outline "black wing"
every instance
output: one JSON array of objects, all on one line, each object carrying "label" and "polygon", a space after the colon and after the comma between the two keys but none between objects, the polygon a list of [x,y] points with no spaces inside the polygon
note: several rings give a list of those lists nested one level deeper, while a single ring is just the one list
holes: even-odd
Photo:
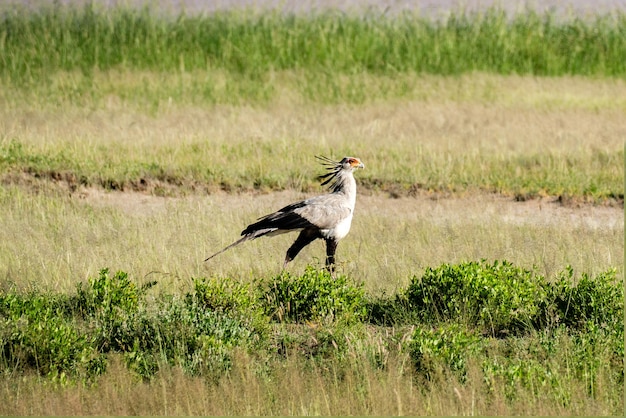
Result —
[{"label": "black wing", "polygon": [[307,205],[306,201],[301,201],[287,206],[271,214],[265,216],[261,218],[256,222],[248,226],[242,231],[241,235],[248,235],[260,230],[282,230],[284,231],[314,227],[316,226],[305,218],[297,213],[296,209],[304,207]]}]

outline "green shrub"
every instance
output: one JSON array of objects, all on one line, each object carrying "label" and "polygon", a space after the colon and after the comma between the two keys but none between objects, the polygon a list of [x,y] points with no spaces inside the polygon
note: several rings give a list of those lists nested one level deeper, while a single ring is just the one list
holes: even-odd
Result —
[{"label": "green shrub", "polygon": [[110,276],[108,269],[102,269],[97,278],[90,280],[87,290],[80,285],[74,298],[77,311],[88,325],[89,333],[95,346],[102,351],[122,353],[128,368],[144,378],[150,378],[159,368],[162,363],[182,366],[188,373],[216,378],[231,367],[231,352],[237,347],[249,348],[261,346],[268,333],[268,321],[255,295],[249,286],[232,281],[212,279],[194,279],[194,291],[182,296],[162,295],[149,305],[145,302],[145,292],[154,282],[139,288],[123,271]]},{"label": "green shrub", "polygon": [[186,297],[184,303],[167,302],[157,319],[163,350],[172,363],[181,364],[186,371],[192,374],[213,377],[218,377],[225,371],[229,370],[232,364],[231,356],[234,349],[240,347],[249,349],[260,348],[266,337],[267,328],[261,321],[254,317],[244,315],[240,312],[227,312],[208,309],[195,298]]},{"label": "green shrub", "polygon": [[210,379],[218,379],[232,367],[232,355],[238,349],[263,351],[269,328],[268,320],[253,291],[249,286],[232,281],[202,278],[194,280],[194,290],[182,296],[170,295],[162,295],[149,310],[141,310],[130,319],[126,339],[134,343],[123,350],[126,362],[129,368],[144,378],[150,378],[159,368],[161,363],[180,366],[189,374],[203,376]]},{"label": "green shrub", "polygon": [[477,325],[483,332],[498,335],[507,332],[514,332],[530,328],[536,318],[545,299],[544,278],[530,271],[516,266],[506,261],[489,263],[484,260],[478,262],[466,262],[455,265],[444,264],[437,268],[427,268],[421,278],[413,277],[408,287],[402,295],[423,322],[440,321],[459,321]]},{"label": "green shrub", "polygon": [[624,292],[622,280],[617,280],[615,268],[592,277],[584,272],[580,279],[575,283],[572,267],[568,267],[564,272],[560,274],[556,281],[548,286],[548,294],[547,299],[550,306],[546,309],[545,322],[561,323],[573,328],[585,328],[589,323],[612,330],[623,334],[624,322]]},{"label": "green shrub", "polygon": [[[623,367],[624,346],[622,289],[613,269],[594,277],[583,274],[577,281],[568,267],[553,283],[504,261],[489,264],[484,261],[427,269],[421,280],[414,279],[405,291],[392,297],[367,300],[362,285],[350,285],[346,277],[333,278],[327,271],[308,267],[300,277],[285,272],[273,278],[245,285],[229,279],[194,279],[194,288],[186,294],[161,294],[147,302],[146,291],[153,283],[140,287],[123,272],[110,275],[107,268],[69,295],[33,292],[25,294],[0,291],[0,373],[31,370],[61,382],[76,378],[90,378],[105,371],[109,354],[120,356],[134,373],[147,380],[164,365],[182,367],[186,373],[217,381],[234,367],[241,354],[266,366],[266,360],[296,354],[334,371],[366,360],[383,369],[389,352],[407,349],[418,376],[430,379],[452,375],[462,381],[475,377],[482,378],[488,391],[503,391],[512,400],[520,388],[537,396],[548,396],[564,405],[572,399],[568,389],[581,383],[591,397],[597,394],[599,384],[623,389],[624,374]],[[395,329],[366,326],[368,318],[372,323],[399,326]],[[494,332],[499,338],[484,337]]]},{"label": "green shrub", "polygon": [[431,378],[435,372],[444,372],[449,370],[455,373],[461,380],[465,379],[469,360],[477,356],[484,343],[478,334],[458,324],[447,324],[435,329],[416,328],[411,337],[409,344],[410,356],[417,371],[424,374],[427,378]]},{"label": "green shrub", "polygon": [[406,298],[401,295],[388,296],[384,295],[373,297],[369,297],[367,301],[368,322],[375,325],[384,326],[389,326],[400,325],[419,322],[421,318],[411,308]]},{"label": "green shrub", "polygon": [[259,310],[260,306],[255,288],[248,284],[243,284],[231,279],[201,278],[194,280],[194,289],[193,293],[187,295],[188,303],[192,303],[191,299],[195,299],[195,301],[205,309],[213,311],[228,312],[232,314],[239,313],[246,315],[252,311]]},{"label": "green shrub", "polygon": [[144,330],[138,328],[138,323],[142,314],[140,310],[145,288],[141,289],[133,282],[129,278],[127,273],[120,271],[111,276],[108,269],[104,268],[99,273],[98,277],[88,279],[89,285],[85,290],[82,283],[78,284],[75,299],[76,309],[80,312],[90,328],[90,333],[98,350],[103,352],[114,351],[126,351],[131,349],[138,334],[142,334]]},{"label": "green shrub", "polygon": [[265,309],[262,303],[260,295],[261,290],[257,286],[241,283],[231,279],[202,278],[194,280],[194,292],[186,295],[186,303],[190,309],[201,311],[210,311],[241,322],[247,328],[253,331],[249,345],[260,344],[267,338],[269,330],[269,318],[265,313]]},{"label": "green shrub", "polygon": [[264,289],[263,300],[267,312],[274,318],[280,321],[299,322],[315,320],[344,321],[348,322],[361,321],[366,317],[366,300],[362,284],[356,285],[349,284],[346,276],[333,277],[327,270],[317,270],[309,265],[302,276],[293,276],[285,271],[271,281],[260,284]]},{"label": "green shrub", "polygon": [[100,270],[97,278],[88,278],[89,288],[83,290],[83,284],[79,283],[77,287],[77,306],[83,310],[86,315],[102,314],[107,317],[115,316],[115,312],[121,312],[132,313],[137,312],[142,293],[135,283],[130,280],[127,273],[119,271],[111,277],[109,274],[109,269],[105,268]]},{"label": "green shrub", "polygon": [[64,315],[64,308],[68,300],[61,296],[33,294],[23,296],[12,294],[5,294],[0,297],[0,349],[1,361],[4,366],[10,368],[32,369],[41,374],[63,381],[70,376],[79,376],[90,377],[102,373],[106,368],[106,360],[91,343],[75,320]]}]

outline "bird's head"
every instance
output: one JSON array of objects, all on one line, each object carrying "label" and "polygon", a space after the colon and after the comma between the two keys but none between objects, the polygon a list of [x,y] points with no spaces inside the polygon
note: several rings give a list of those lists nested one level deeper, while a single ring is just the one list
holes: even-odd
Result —
[{"label": "bird's head", "polygon": [[342,167],[344,169],[352,169],[365,168],[364,164],[360,161],[360,159],[353,157],[344,157],[339,163]]},{"label": "bird's head", "polygon": [[337,179],[342,177],[342,173],[351,172],[359,168],[364,168],[364,164],[358,158],[352,157],[344,157],[341,161],[337,162],[326,157],[319,156],[315,157],[319,159],[329,172],[318,177],[321,180],[323,180],[322,185],[325,185],[333,181],[330,187],[331,191],[335,189],[338,183]]}]

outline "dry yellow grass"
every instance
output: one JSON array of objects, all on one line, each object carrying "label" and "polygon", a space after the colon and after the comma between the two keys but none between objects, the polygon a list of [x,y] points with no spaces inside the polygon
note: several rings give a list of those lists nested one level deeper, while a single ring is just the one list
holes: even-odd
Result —
[{"label": "dry yellow grass", "polygon": [[[294,144],[303,157],[294,159],[298,163],[309,160],[310,155],[321,150],[355,150],[367,157],[381,150],[391,150],[390,156],[423,149],[438,152],[482,151],[501,154],[603,150],[620,150],[623,143],[622,119],[626,106],[626,83],[620,80],[595,80],[571,78],[546,79],[478,75],[454,78],[422,77],[415,83],[421,88],[413,99],[399,99],[355,105],[320,105],[304,102],[288,90],[274,103],[264,106],[234,106],[226,105],[202,106],[165,102],[155,113],[113,96],[101,103],[78,107],[68,104],[58,107],[8,103],[0,112],[0,131],[5,139],[12,138],[47,149],[59,143],[69,145],[72,153],[90,155],[94,147],[119,142],[135,152],[151,152],[150,148],[168,145],[181,145],[197,141],[208,141],[218,149],[221,145],[252,144],[257,147],[270,146],[278,156],[293,150]],[[204,156],[210,163],[217,156]],[[112,162],[123,156],[110,155]]]},{"label": "dry yellow grass", "polygon": [[[6,241],[0,253],[3,277],[21,286],[28,284],[54,289],[72,289],[77,282],[96,275],[99,269],[123,270],[140,280],[146,276],[160,281],[164,288],[186,286],[191,277],[226,276],[245,281],[258,276],[267,277],[278,273],[286,250],[295,238],[292,234],[252,241],[229,251],[208,262],[203,262],[205,257],[235,240],[246,225],[257,218],[307,194],[291,191],[263,194],[219,194],[173,198],[166,198],[139,194],[85,190],[81,197],[35,195],[11,187],[1,201],[4,212],[0,222]],[[620,208],[587,205],[579,208],[563,206],[551,199],[517,202],[507,198],[485,195],[438,199],[421,196],[397,198],[374,194],[359,196],[352,231],[340,244],[337,255],[341,270],[356,280],[363,280],[368,288],[392,291],[406,284],[411,275],[420,273],[424,267],[477,259],[504,259],[526,267],[536,266],[541,274],[553,275],[570,263],[577,272],[597,273],[623,264],[623,214]],[[318,242],[305,249],[288,268],[296,272],[303,271],[306,264],[323,265],[323,243]]]},{"label": "dry yellow grass", "polygon": [[[4,401],[0,407],[2,415],[110,415],[114,416],[137,415],[141,416],[220,415],[284,416],[299,415],[373,415],[377,416],[412,415],[446,416],[467,415],[513,416],[598,415],[611,414],[616,405],[589,397],[579,382],[568,389],[572,398],[567,406],[520,388],[516,400],[508,400],[497,385],[489,398],[482,393],[486,388],[479,371],[473,367],[468,375],[471,383],[461,384],[452,376],[440,376],[438,383],[427,383],[416,379],[410,369],[410,360],[403,355],[389,360],[386,370],[374,369],[366,362],[355,361],[352,366],[317,366],[305,363],[299,358],[289,358],[273,369],[270,375],[245,367],[237,367],[216,383],[185,375],[178,367],[166,368],[149,382],[143,382],[131,374],[120,361],[112,361],[109,371],[90,386],[79,385],[64,387],[49,384],[34,376],[4,379],[0,387],[0,395]],[[245,358],[240,358],[235,364],[244,365],[251,363]]]}]

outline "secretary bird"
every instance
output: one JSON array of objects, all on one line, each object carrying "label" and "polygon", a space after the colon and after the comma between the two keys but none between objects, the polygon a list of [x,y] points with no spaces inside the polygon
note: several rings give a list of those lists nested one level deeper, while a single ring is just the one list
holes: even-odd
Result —
[{"label": "secretary bird", "polygon": [[294,231],[300,231],[298,237],[287,251],[283,266],[284,269],[289,262],[293,260],[303,248],[318,238],[326,240],[326,265],[329,270],[333,270],[335,262],[335,253],[339,241],[347,235],[350,229],[356,202],[356,182],[353,175],[355,169],[364,168],[364,164],[357,158],[351,157],[344,157],[341,161],[337,162],[325,157],[316,156],[329,172],[318,177],[322,181],[321,186],[329,184],[329,193],[317,196],[288,205],[275,212],[260,218],[254,223],[246,227],[241,233],[241,238],[218,252],[208,257],[206,261],[243,242],[265,236],[271,236]]}]

